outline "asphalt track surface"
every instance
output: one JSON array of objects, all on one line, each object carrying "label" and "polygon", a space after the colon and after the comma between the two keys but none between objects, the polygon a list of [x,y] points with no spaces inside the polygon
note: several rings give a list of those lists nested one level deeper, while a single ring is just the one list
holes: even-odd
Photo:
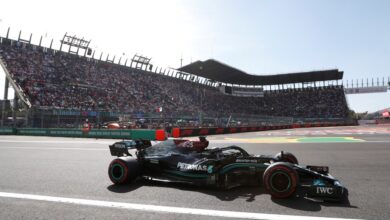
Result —
[{"label": "asphalt track surface", "polygon": [[[261,187],[239,188],[231,190],[220,190],[167,183],[150,182],[141,180],[131,185],[121,186],[112,185],[107,174],[107,167],[112,159],[107,146],[115,140],[12,136],[0,136],[0,219],[240,219],[236,216],[228,214],[218,217],[212,216],[220,211],[241,212],[244,219],[247,213],[269,214],[261,219],[291,219],[290,215],[299,216],[295,219],[304,219],[302,216],[357,219],[390,219],[390,136],[387,132],[390,128],[377,128],[379,132],[372,132],[372,127],[338,127],[336,128],[318,128],[210,136],[210,147],[220,147],[234,144],[241,146],[251,153],[272,155],[281,150],[292,152],[296,155],[301,164],[329,165],[331,174],[339,179],[349,190],[349,201],[342,203],[328,203],[312,201],[304,198],[295,198],[284,200],[271,199]],[[343,135],[360,141],[342,142],[332,139],[314,139],[306,143],[296,143],[285,141],[296,138],[334,137]],[[144,205],[139,209],[127,208],[112,202],[131,205],[138,204]],[[93,205],[90,201],[105,201],[108,205]],[[171,213],[159,210],[160,207],[172,209]],[[180,207],[192,209],[187,212],[180,212]],[[57,197],[70,199],[72,201],[65,202]],[[48,196],[50,199],[40,199],[40,196]],[[26,198],[37,195],[38,199]],[[268,139],[276,139],[271,144]]]}]

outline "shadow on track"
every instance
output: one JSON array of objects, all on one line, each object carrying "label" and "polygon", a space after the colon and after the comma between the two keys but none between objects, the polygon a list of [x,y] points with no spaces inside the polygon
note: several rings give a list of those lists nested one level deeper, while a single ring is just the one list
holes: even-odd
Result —
[{"label": "shadow on track", "polygon": [[281,199],[271,198],[271,200],[275,203],[289,208],[306,211],[320,211],[322,206],[331,207],[336,207],[355,208],[359,208],[356,206],[352,206],[348,198],[348,191],[347,191],[345,196],[343,197],[341,201],[324,201],[308,198],[306,198],[304,194],[301,192],[297,192],[297,194],[295,197],[287,199]]},{"label": "shadow on track", "polygon": [[[268,196],[265,192],[264,187],[239,187],[227,190],[223,189],[215,188],[202,188],[198,186],[195,186],[182,183],[175,183],[163,182],[151,181],[143,179],[139,179],[131,184],[121,185],[111,185],[106,188],[112,192],[119,193],[127,193],[137,189],[143,186],[155,187],[164,188],[173,188],[178,190],[187,191],[192,191],[214,196],[222,201],[232,201],[236,199],[245,199],[246,202],[252,202],[256,200],[256,196],[263,195]],[[283,206],[293,209],[315,212],[320,211],[322,206],[331,207],[359,208],[351,205],[347,197],[343,201],[339,202],[327,202],[314,200],[305,198],[303,194],[298,192],[296,196],[292,198],[284,199],[280,199],[270,198],[274,203]]]},{"label": "shadow on track", "polygon": [[140,181],[136,181],[136,182],[130,184],[118,185],[113,184],[108,186],[107,189],[112,192],[117,193],[127,193],[135,190],[143,186],[145,186],[145,184]]},{"label": "shadow on track", "polygon": [[202,188],[198,186],[189,185],[184,183],[174,183],[164,182],[150,181],[143,179],[139,179],[131,184],[121,185],[111,185],[107,187],[108,190],[115,193],[127,193],[137,189],[142,186],[157,187],[162,188],[167,187],[176,189],[184,191],[192,191],[214,196],[223,201],[232,201],[238,198],[244,198],[248,202],[255,201],[255,197],[265,193],[264,189],[260,187],[239,187],[227,190],[216,188],[208,187],[210,188]]}]

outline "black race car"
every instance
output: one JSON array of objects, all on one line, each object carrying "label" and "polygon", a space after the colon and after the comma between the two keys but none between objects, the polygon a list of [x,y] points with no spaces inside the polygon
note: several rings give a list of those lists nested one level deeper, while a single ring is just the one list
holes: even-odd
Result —
[{"label": "black race car", "polygon": [[128,140],[117,142],[109,146],[112,156],[118,156],[109,164],[108,173],[109,177],[114,184],[124,184],[129,183],[140,177],[155,180],[174,182],[182,182],[202,186],[213,186],[228,189],[239,186],[264,185],[266,191],[275,198],[287,198],[293,196],[299,191],[306,197],[330,201],[339,201],[347,195],[347,189],[336,179],[330,175],[328,167],[324,166],[306,166],[298,165],[298,161],[293,154],[282,151],[274,156],[258,155],[252,155],[237,146],[207,149],[209,143],[204,137],[200,137],[199,141],[194,141],[178,139],[171,139],[152,145],[151,141],[141,140]]}]

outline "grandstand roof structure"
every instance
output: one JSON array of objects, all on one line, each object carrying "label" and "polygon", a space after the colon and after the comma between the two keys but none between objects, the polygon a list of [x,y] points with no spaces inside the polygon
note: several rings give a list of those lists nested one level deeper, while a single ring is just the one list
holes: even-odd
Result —
[{"label": "grandstand roof structure", "polygon": [[255,75],[249,74],[243,71],[225,64],[213,59],[209,59],[205,61],[197,61],[177,69],[180,71],[203,77],[214,81],[231,84],[244,85],[272,85],[285,84],[300,83],[320,81],[341,80],[343,77],[343,71],[339,71],[338,69],[332,69],[326,70],[305,72],[291,73],[271,75]]}]

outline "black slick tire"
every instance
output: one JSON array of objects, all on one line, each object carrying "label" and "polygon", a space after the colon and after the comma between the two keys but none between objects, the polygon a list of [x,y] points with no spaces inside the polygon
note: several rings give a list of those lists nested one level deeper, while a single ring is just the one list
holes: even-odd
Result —
[{"label": "black slick tire", "polygon": [[282,199],[290,197],[294,195],[299,181],[297,171],[294,169],[292,164],[285,162],[277,162],[270,165],[265,171],[263,175],[263,183],[267,193],[269,193],[273,198],[277,198]]},{"label": "black slick tire", "polygon": [[136,158],[130,157],[120,157],[115,159],[114,159],[110,164],[108,168],[108,174],[111,181],[115,184],[126,184],[131,182],[135,180],[139,175],[140,171],[139,164]]}]

